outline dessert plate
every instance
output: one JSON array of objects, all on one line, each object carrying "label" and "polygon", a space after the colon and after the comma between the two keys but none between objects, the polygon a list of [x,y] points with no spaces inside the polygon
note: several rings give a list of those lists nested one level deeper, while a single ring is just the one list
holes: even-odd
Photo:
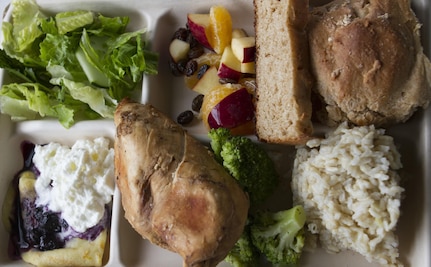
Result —
[{"label": "dessert plate", "polygon": [[[118,0],[39,0],[38,3],[47,14],[66,10],[87,9],[101,12],[107,15],[126,15],[130,17],[130,30],[145,27],[149,28],[152,48],[160,54],[159,72],[157,76],[144,77],[142,85],[142,93],[136,98],[143,103],[151,103],[175,119],[178,114],[191,107],[191,103],[195,93],[185,87],[183,79],[171,75],[168,64],[168,48],[172,35],[177,28],[185,26],[187,13],[207,13],[211,5],[217,4],[224,5],[231,13],[234,25],[245,29],[249,34],[253,35],[253,0],[222,0],[216,1],[172,0],[163,1],[141,0],[122,1]],[[406,190],[401,209],[402,213],[398,226],[400,260],[408,267],[420,267],[431,266],[430,252],[431,185],[431,108],[417,113],[408,122],[392,127],[386,132],[393,136],[401,154],[404,167],[401,172],[404,186]],[[47,119],[34,121],[12,122],[8,116],[0,115],[0,203],[2,203],[9,183],[13,176],[23,166],[19,146],[24,139],[37,143],[56,142],[71,145],[78,139],[105,136],[113,140],[115,133],[115,128],[112,120],[83,121],[68,129],[63,128],[57,121]],[[109,242],[102,265],[115,267],[124,266],[182,266],[182,260],[178,255],[153,245],[139,236],[124,219],[118,189],[114,196],[111,228]],[[366,266],[376,267],[379,265],[368,263],[365,258],[349,250],[338,254],[329,254],[317,247],[315,251],[304,251],[299,267],[322,267],[345,266],[353,267]],[[289,178],[295,150],[288,146],[264,145],[275,156],[278,169],[286,181],[274,197],[274,208],[287,208],[291,203],[291,196],[289,192]],[[426,0],[412,0],[412,6],[422,23],[422,39],[427,55],[431,56],[431,3]],[[29,266],[21,261],[12,261],[7,257],[8,234],[2,224],[0,227],[0,266]],[[206,130],[198,120],[186,127],[190,134],[203,141],[208,141]],[[10,20],[9,1],[0,0],[4,20]],[[11,82],[9,76],[0,69],[0,84]],[[219,266],[226,267],[231,266],[223,261]],[[311,0],[311,4],[324,1]]]}]

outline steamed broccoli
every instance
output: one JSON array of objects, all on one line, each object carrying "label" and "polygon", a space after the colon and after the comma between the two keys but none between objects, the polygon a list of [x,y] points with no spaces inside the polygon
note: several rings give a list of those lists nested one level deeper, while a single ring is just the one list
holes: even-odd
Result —
[{"label": "steamed broccoli", "polygon": [[215,129],[211,129],[208,134],[209,138],[211,139],[210,144],[213,151],[217,160],[222,164],[223,160],[221,156],[221,152],[223,148],[223,146],[232,136],[229,130],[225,128],[219,128]]},{"label": "steamed broccoli", "polygon": [[296,206],[288,210],[275,212],[261,211],[258,206],[270,196],[278,184],[278,176],[273,162],[265,150],[248,138],[243,136],[232,136],[229,130],[224,128],[209,130],[210,144],[216,158],[238,182],[250,196],[251,208],[249,215],[249,221],[239,239],[229,253],[225,260],[235,267],[250,267],[257,266],[262,255],[273,264],[278,266],[296,264],[301,256],[305,238],[304,234],[305,214],[302,206]]},{"label": "steamed broccoli", "polygon": [[249,194],[250,198],[251,206],[259,205],[268,197],[271,195],[278,184],[279,179],[273,162],[265,150],[248,138],[244,136],[232,136],[227,128],[217,128],[209,131],[209,136],[211,139],[211,146],[216,157],[229,172],[239,183],[243,188]]},{"label": "steamed broccoli", "polygon": [[257,249],[252,243],[250,232],[250,226],[246,225],[244,230],[241,236],[229,253],[225,259],[225,261],[229,263],[234,267],[257,267],[260,257],[260,253]]},{"label": "steamed broccoli", "polygon": [[253,243],[261,253],[265,255],[268,260],[274,264],[281,264],[286,265],[295,264],[298,262],[301,255],[305,240],[304,229],[305,219],[306,221],[305,212],[302,206],[298,205],[290,209],[276,212],[263,212],[256,214],[253,222],[250,227],[251,238]]}]

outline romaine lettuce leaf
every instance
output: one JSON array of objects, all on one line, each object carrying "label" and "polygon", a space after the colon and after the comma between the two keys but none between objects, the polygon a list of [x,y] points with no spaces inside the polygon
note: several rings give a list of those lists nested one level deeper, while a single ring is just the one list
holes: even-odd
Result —
[{"label": "romaine lettuce leaf", "polygon": [[37,39],[44,34],[39,27],[41,21],[47,17],[40,11],[38,6],[34,0],[13,0],[12,3],[13,6],[12,15],[13,24],[8,22],[2,22],[2,28],[4,37],[3,48],[9,55],[16,58],[22,62],[32,64],[37,64],[37,61],[34,60],[34,56],[38,54]]},{"label": "romaine lettuce leaf", "polygon": [[0,93],[0,108],[2,113],[10,115],[14,120],[34,119],[47,116],[52,117],[56,117],[64,127],[69,128],[74,122],[74,110],[56,100],[56,90],[49,89],[37,83],[11,83],[13,84],[4,85]]},{"label": "romaine lettuce leaf", "polygon": [[101,15],[103,14],[98,14],[93,24],[87,27],[87,31],[93,35],[98,36],[107,36],[116,37],[117,35],[125,32],[130,20],[129,17],[120,16],[114,17],[108,17]]},{"label": "romaine lettuce leaf", "polygon": [[64,90],[68,90],[71,97],[84,103],[88,104],[90,108],[99,114],[103,117],[108,118],[112,118],[115,111],[116,106],[118,103],[115,99],[111,98],[107,93],[105,89],[97,88],[81,83],[72,81],[65,78],[59,78],[57,79],[53,79],[52,83],[62,86]]},{"label": "romaine lettuce leaf", "polygon": [[74,11],[70,11],[57,13],[55,16],[55,19],[59,35],[63,35],[69,32],[71,32],[88,25],[92,24],[94,20],[94,15],[92,11],[78,10]]},{"label": "romaine lettuce leaf", "polygon": [[49,17],[42,13],[34,0],[12,0],[12,10],[13,22],[4,22],[2,28],[4,39],[2,45],[5,50],[0,50],[0,66],[23,82],[3,86],[0,90],[0,112],[8,114],[14,119],[33,119],[46,116],[58,118],[63,125],[68,128],[78,119],[112,118],[117,104],[123,98],[133,95],[144,74],[157,74],[158,62],[158,54],[150,51],[145,40],[146,29],[125,33],[129,21],[129,17],[108,17],[89,11],[66,11]]},{"label": "romaine lettuce leaf", "polygon": [[40,59],[46,67],[52,78],[66,77],[73,80],[81,82],[85,81],[87,78],[80,65],[75,55],[75,52],[78,46],[79,40],[79,36],[73,35],[70,36],[66,35],[62,35],[46,34],[45,38],[40,44]]}]

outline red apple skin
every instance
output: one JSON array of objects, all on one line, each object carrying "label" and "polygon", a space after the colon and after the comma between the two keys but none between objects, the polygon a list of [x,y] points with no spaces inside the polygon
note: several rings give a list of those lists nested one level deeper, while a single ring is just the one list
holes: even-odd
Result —
[{"label": "red apple skin", "polygon": [[219,68],[218,71],[218,76],[222,79],[228,79],[232,82],[234,83],[238,82],[241,77],[242,73],[238,71],[231,68],[223,63],[221,63]]},{"label": "red apple skin", "polygon": [[209,42],[206,32],[209,26],[209,14],[188,14],[187,17],[187,23],[193,37],[202,45],[209,49],[213,49],[212,48]]},{"label": "red apple skin", "polygon": [[229,95],[222,99],[211,111],[207,118],[210,128],[217,128],[222,127],[231,129],[254,120],[254,106],[252,100],[252,96],[248,92],[246,88],[242,88]]},{"label": "red apple skin", "polygon": [[256,47],[255,42],[255,37],[249,36],[245,37],[235,38],[233,38],[231,42],[231,44],[232,50],[234,54],[238,59],[242,63],[254,62],[255,60]]},{"label": "red apple skin", "polygon": [[252,47],[250,47],[244,48],[244,58],[242,62],[242,63],[246,63],[253,62],[255,61],[256,49],[256,47],[254,46]]}]

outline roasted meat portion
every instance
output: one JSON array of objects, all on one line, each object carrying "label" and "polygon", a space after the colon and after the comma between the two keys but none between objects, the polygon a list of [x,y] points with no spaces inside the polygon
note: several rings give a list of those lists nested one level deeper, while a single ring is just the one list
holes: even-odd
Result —
[{"label": "roasted meat portion", "polygon": [[186,133],[181,127],[151,105],[137,103],[124,99],[119,105],[115,114],[116,135],[115,142],[115,166],[117,183],[120,190],[126,219],[140,235],[157,245],[182,255],[184,266],[215,266],[223,260],[240,236],[246,221],[249,205],[248,196],[216,160],[206,146]]}]

